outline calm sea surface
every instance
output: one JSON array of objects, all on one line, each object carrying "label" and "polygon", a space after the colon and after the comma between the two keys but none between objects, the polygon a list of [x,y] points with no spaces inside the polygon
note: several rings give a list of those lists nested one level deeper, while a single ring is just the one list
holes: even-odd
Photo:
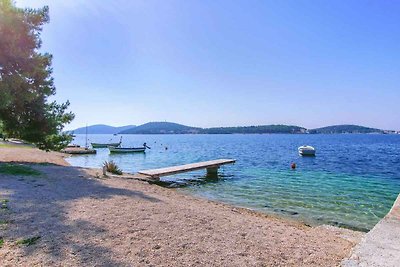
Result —
[{"label": "calm sea surface", "polygon": [[[210,199],[296,219],[311,224],[328,224],[365,231],[372,228],[390,209],[400,190],[400,135],[344,135],[123,135],[123,146],[141,146],[145,141],[152,148],[144,154],[109,154],[108,149],[98,149],[97,155],[73,156],[67,160],[74,166],[100,167],[105,160],[113,160],[126,172],[177,165],[220,158],[233,158],[237,160],[237,164],[222,166],[218,179],[207,178],[204,171],[197,171],[163,178],[172,187],[176,187],[189,193]],[[317,156],[313,158],[298,156],[297,147],[305,144],[314,146],[317,150]],[[89,142],[99,142],[118,141],[119,137],[108,135],[88,135]],[[85,135],[77,135],[73,143],[85,145]],[[291,170],[290,165],[294,161],[297,165],[297,170]]]}]

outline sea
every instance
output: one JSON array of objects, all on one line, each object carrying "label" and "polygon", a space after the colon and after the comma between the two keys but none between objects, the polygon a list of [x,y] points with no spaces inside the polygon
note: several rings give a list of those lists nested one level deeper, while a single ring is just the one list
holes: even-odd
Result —
[{"label": "sea", "polygon": [[[82,146],[91,142],[105,143],[118,141],[122,137],[122,147],[139,147],[145,142],[150,148],[145,153],[123,154],[110,154],[107,148],[97,149],[97,155],[78,155],[69,157],[67,161],[74,166],[101,168],[104,161],[114,161],[123,171],[133,173],[142,170],[172,166],[223,158],[237,159],[235,164],[222,166],[217,177],[208,177],[205,170],[190,172],[172,176],[163,177],[160,185],[204,198],[254,210],[268,214],[296,220],[313,226],[325,224],[362,231],[368,231],[387,214],[400,191],[400,135],[368,134],[278,134],[180,135],[94,135],[76,135],[73,142]],[[303,157],[298,154],[297,147],[308,144],[316,148],[316,157]],[[296,170],[291,168],[292,163],[296,164]]]}]

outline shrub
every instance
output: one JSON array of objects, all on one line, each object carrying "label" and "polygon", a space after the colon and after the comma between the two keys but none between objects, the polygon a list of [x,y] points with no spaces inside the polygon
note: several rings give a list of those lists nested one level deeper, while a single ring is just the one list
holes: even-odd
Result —
[{"label": "shrub", "polygon": [[7,199],[1,199],[0,202],[0,209],[6,210],[9,209],[7,203],[10,201]]},{"label": "shrub", "polygon": [[120,175],[122,174],[122,171],[117,165],[114,161],[108,161],[110,162],[105,161],[103,164],[104,168],[105,167],[107,171],[108,172],[115,174]]}]

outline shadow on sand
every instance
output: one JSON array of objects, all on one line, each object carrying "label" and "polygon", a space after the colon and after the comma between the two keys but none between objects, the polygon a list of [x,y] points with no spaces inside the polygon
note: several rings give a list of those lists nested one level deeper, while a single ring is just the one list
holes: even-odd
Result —
[{"label": "shadow on sand", "polygon": [[[106,229],[84,218],[84,216],[74,219],[68,217],[69,209],[78,199],[89,198],[100,200],[105,200],[117,196],[142,199],[140,201],[160,202],[160,200],[138,191],[108,186],[77,168],[57,166],[48,164],[44,165],[36,165],[28,164],[43,173],[39,176],[17,176],[0,174],[0,199],[8,199],[8,209],[0,211],[0,220],[10,222],[4,227],[0,228],[0,235],[13,246],[20,240],[24,240],[31,237],[40,237],[36,244],[29,246],[18,246],[24,257],[37,253],[42,253],[46,263],[62,262],[74,258],[73,262],[67,264],[77,265],[127,266],[128,264],[117,259],[110,248],[102,245],[102,238],[109,236]],[[98,201],[96,203],[105,204]]]}]

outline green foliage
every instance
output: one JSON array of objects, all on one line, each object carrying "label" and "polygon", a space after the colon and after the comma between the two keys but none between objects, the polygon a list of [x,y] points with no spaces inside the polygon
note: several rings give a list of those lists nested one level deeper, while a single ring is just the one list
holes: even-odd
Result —
[{"label": "green foliage", "polygon": [[262,125],[260,126],[235,127],[222,127],[203,129],[200,133],[209,134],[267,134],[286,133],[284,134],[303,133],[306,129],[298,126],[282,125]]},{"label": "green foliage", "polygon": [[175,123],[167,122],[150,122],[145,124],[125,130],[120,132],[120,134],[181,134],[198,133],[200,129]]},{"label": "green foliage", "polygon": [[[0,118],[0,138],[4,140],[6,139],[6,135],[4,131],[5,131],[4,128],[3,124]],[[0,102],[1,104],[1,99]],[[0,94],[1,96],[1,92]]]},{"label": "green foliage", "polygon": [[4,210],[8,210],[8,205],[6,204],[10,201],[7,199],[1,199],[0,202],[0,209]]},{"label": "green foliage", "polygon": [[36,176],[37,176],[41,174],[40,172],[30,167],[22,165],[16,164],[11,164],[7,163],[5,164],[1,164],[0,167],[0,173],[4,174],[13,175]]},{"label": "green foliage", "polygon": [[258,126],[236,127],[226,127],[204,128],[199,128],[187,126],[175,123],[165,122],[151,122],[120,132],[122,134],[199,134],[197,133],[204,134],[253,134],[276,133],[303,133],[307,130],[305,128],[297,126],[285,125],[264,125]]},{"label": "green foliage", "polygon": [[4,243],[4,240],[1,236],[0,238],[0,249],[2,247]]},{"label": "green foliage", "polygon": [[73,129],[73,134],[85,134],[87,130],[89,135],[90,134],[116,134],[122,131],[133,128],[136,126],[134,125],[129,125],[117,127],[102,124],[98,124],[96,125],[92,125],[85,127],[78,128],[74,130]]},{"label": "green foliage", "polygon": [[114,161],[108,161],[110,162],[105,161],[103,164],[104,167],[106,168],[107,172],[114,173],[112,174],[122,175],[122,171],[117,165]]},{"label": "green foliage", "polygon": [[44,24],[49,22],[49,10],[47,6],[40,9],[26,9],[16,8],[12,0],[0,0],[0,122],[2,130],[7,136],[22,139],[37,144],[39,148],[57,150],[69,143],[72,138],[68,135],[61,133],[65,124],[73,120],[74,114],[66,111],[70,102],[59,104],[55,102],[49,102],[48,98],[56,93],[52,73],[52,56],[47,53],[38,53],[41,46],[40,34]]},{"label": "green foliage", "polygon": [[42,237],[40,236],[33,236],[35,237],[19,240],[15,243],[18,245],[24,245],[29,246],[34,244]]},{"label": "green foliage", "polygon": [[314,129],[309,131],[310,133],[315,134],[330,134],[351,133],[382,133],[383,131],[379,129],[355,125],[333,125],[335,126],[330,126]]}]

